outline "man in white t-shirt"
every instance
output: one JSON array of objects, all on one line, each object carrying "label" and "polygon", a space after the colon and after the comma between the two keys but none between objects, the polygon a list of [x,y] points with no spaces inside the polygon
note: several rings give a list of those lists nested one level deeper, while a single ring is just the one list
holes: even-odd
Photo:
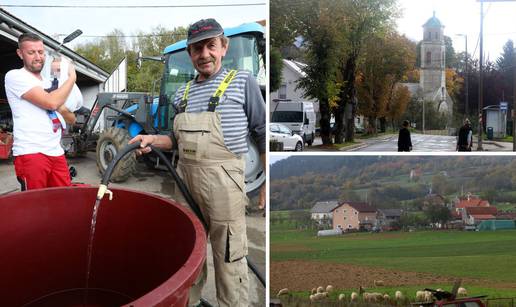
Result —
[{"label": "man in white t-shirt", "polygon": [[18,45],[17,54],[24,63],[24,67],[9,71],[5,76],[5,88],[8,101],[12,112],[14,125],[14,137],[13,152],[16,175],[22,186],[22,190],[62,186],[69,186],[71,181],[63,149],[60,144],[61,132],[65,121],[59,112],[66,112],[63,105],[71,91],[76,79],[75,68],[71,64],[68,71],[69,77],[58,89],[48,92],[44,90],[45,81],[41,75],[41,71],[45,62],[45,51],[42,39],[33,33],[24,33],[18,39]]}]

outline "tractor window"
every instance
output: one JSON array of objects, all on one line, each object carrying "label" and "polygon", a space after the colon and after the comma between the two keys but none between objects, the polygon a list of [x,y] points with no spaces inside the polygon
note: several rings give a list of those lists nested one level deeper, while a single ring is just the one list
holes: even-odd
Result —
[{"label": "tractor window", "polygon": [[[265,84],[265,72],[262,64],[263,60],[258,53],[257,37],[252,34],[241,34],[241,35],[230,37],[229,48],[223,60],[223,66],[229,69],[238,69],[250,71],[257,79],[259,84]],[[190,80],[192,80],[197,74],[192,64],[187,51],[184,49],[166,55],[166,65],[161,87],[161,94],[166,96],[169,102],[173,101],[175,93],[180,87]]]}]

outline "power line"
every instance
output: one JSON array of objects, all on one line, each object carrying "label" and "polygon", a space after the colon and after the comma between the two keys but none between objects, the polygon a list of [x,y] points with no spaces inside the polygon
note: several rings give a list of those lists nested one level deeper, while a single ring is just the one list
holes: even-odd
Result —
[{"label": "power line", "polygon": [[132,6],[122,5],[107,5],[103,6],[93,5],[0,5],[0,7],[6,7],[29,8],[82,8],[87,9],[96,8],[94,9],[105,8],[111,9],[114,8],[126,9],[141,8],[189,8],[212,7],[230,7],[253,6],[262,6],[267,4],[263,2],[258,3],[245,3],[223,4],[209,4],[187,5],[136,5]]}]

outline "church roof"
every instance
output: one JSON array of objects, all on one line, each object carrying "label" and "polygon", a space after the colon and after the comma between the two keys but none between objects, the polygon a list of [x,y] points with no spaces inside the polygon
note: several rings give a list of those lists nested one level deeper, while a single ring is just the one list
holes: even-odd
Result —
[{"label": "church roof", "polygon": [[435,11],[434,10],[433,15],[423,26],[423,27],[427,27],[436,28],[443,27],[442,23],[440,21],[435,15]]}]

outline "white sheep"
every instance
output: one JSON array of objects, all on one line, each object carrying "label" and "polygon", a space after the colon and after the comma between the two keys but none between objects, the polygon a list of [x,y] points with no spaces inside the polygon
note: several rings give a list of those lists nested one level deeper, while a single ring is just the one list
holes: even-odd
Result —
[{"label": "white sheep", "polygon": [[416,301],[421,302],[425,300],[425,291],[416,291]]},{"label": "white sheep", "polygon": [[330,293],[333,292],[334,288],[332,285],[328,285],[326,288],[326,292]]},{"label": "white sheep", "polygon": [[432,292],[428,291],[424,291],[424,301],[427,302],[431,302],[432,300],[433,295]]},{"label": "white sheep", "polygon": [[389,294],[385,293],[383,296],[383,300],[385,301],[389,301],[390,299],[390,298]]},{"label": "white sheep", "polygon": [[383,287],[384,285],[384,281],[382,280],[374,280],[374,286],[377,287]]},{"label": "white sheep", "polygon": [[358,297],[358,293],[354,292],[352,292],[350,296],[352,302],[353,300],[353,302],[357,301],[359,296]]},{"label": "white sheep", "polygon": [[315,296],[313,293],[311,296],[310,294],[310,298],[309,296],[311,302],[315,302],[316,301]]},{"label": "white sheep", "polygon": [[345,295],[346,294],[343,293],[339,294],[338,299],[339,301],[343,301],[345,299]]},{"label": "white sheep", "polygon": [[460,297],[467,297],[468,294],[466,289],[462,287],[459,287],[458,291],[457,292],[457,296]]},{"label": "white sheep", "polygon": [[312,288],[311,293],[312,294],[316,294],[317,292],[317,288]]},{"label": "white sheep", "polygon": [[314,295],[315,300],[320,300],[324,298],[325,296],[326,298],[326,293],[324,292],[320,292],[322,293],[318,293]]},{"label": "white sheep", "polygon": [[317,293],[321,293],[324,292],[324,288],[321,286],[320,285],[317,289]]},{"label": "white sheep", "polygon": [[397,301],[401,301],[405,298],[404,297],[402,292],[398,290],[398,291],[395,292],[395,298]]},{"label": "white sheep", "polygon": [[288,288],[284,288],[280,290],[279,291],[277,295],[277,297],[281,297],[280,296],[289,294],[289,292]]}]

